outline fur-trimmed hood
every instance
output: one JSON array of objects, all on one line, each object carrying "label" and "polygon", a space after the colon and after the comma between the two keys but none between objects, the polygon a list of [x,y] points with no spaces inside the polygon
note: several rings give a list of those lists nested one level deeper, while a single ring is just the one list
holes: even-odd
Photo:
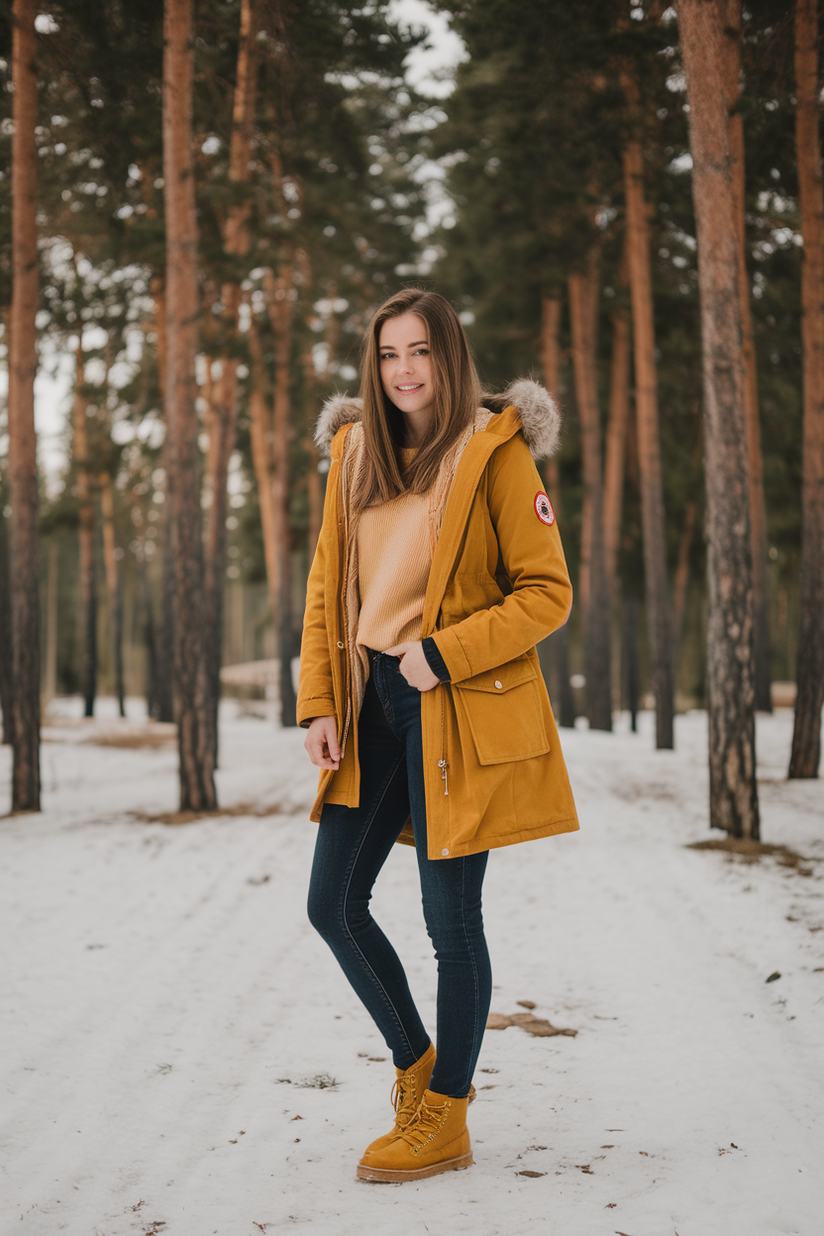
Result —
[{"label": "fur-trimmed hood", "polygon": [[[523,435],[534,458],[538,460],[552,456],[557,449],[560,433],[561,415],[553,396],[537,381],[527,378],[515,380],[501,395],[488,400],[485,406],[490,406],[494,413],[514,404],[519,411]],[[318,419],[315,434],[315,444],[324,455],[329,455],[333,437],[343,425],[360,421],[362,413],[362,400],[343,394],[339,394],[329,398],[324,404]]]}]

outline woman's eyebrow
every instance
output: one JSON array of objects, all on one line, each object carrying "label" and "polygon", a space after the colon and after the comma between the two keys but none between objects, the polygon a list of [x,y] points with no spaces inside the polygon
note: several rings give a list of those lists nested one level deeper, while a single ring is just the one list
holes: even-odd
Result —
[{"label": "woman's eyebrow", "polygon": [[[409,347],[428,346],[428,340],[423,340],[414,342],[407,345]],[[395,345],[380,345],[380,351],[389,350],[398,350]]]}]

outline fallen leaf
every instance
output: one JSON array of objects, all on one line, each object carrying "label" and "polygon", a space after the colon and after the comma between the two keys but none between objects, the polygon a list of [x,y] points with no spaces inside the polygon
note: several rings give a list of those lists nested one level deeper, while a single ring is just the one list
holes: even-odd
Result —
[{"label": "fallen leaf", "polygon": [[537,1008],[536,1003],[530,1000],[518,1000],[516,1003],[521,1007],[531,1010]]},{"label": "fallen leaf", "polygon": [[770,983],[775,981],[781,978],[781,973],[777,971],[771,974],[765,981],[766,983]]},{"label": "fallen leaf", "polygon": [[574,1165],[585,1174],[594,1174],[589,1164],[585,1165]]},{"label": "fallen leaf", "polygon": [[532,1178],[538,1178],[547,1174],[543,1172],[539,1172],[525,1169],[518,1172],[518,1175],[527,1177]]},{"label": "fallen leaf", "polygon": [[531,1013],[515,1013],[511,1015],[493,1013],[488,1016],[486,1028],[496,1030],[504,1029],[511,1025],[519,1026],[535,1037],[549,1037],[559,1035],[573,1037],[577,1035],[577,1030],[554,1027],[548,1020],[536,1017]]}]

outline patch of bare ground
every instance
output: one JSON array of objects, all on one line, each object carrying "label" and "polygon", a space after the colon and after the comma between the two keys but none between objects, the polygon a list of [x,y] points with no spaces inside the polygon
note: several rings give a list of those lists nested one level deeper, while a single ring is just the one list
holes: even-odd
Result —
[{"label": "patch of bare ground", "polygon": [[[72,730],[81,743],[123,749],[147,749],[154,750],[173,745],[177,739],[177,728],[175,724],[153,721],[134,722],[125,720],[102,722],[95,718],[82,718],[48,717],[44,726],[44,741],[66,741],[65,735],[61,731]],[[58,732],[50,736],[49,729]]]},{"label": "patch of bare ground", "polygon": [[158,749],[173,745],[176,741],[176,727],[164,725],[162,730],[153,728],[139,731],[114,731],[102,732],[91,735],[86,739],[87,743],[100,746],[124,749]]},{"label": "patch of bare ground", "polygon": [[806,858],[787,846],[761,842],[746,838],[726,837],[722,839],[710,839],[689,844],[686,848],[702,851],[718,851],[728,855],[728,861],[738,860],[747,864],[757,863],[764,858],[775,858],[780,866],[794,870],[798,875],[808,877],[813,875],[813,864],[823,860],[816,858]]},{"label": "patch of bare ground", "polygon": [[211,811],[179,811],[152,813],[133,811],[128,813],[129,817],[140,822],[173,825],[184,825],[212,819],[239,817],[265,818],[280,814],[283,808],[278,804],[262,805],[247,803],[239,803],[221,807]]}]

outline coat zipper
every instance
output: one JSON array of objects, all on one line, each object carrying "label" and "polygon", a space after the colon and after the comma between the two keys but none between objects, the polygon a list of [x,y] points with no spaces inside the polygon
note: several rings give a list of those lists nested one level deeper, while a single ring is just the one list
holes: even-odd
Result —
[{"label": "coat zipper", "polygon": [[[444,796],[448,796],[448,782],[447,767],[448,769],[447,757],[445,727],[445,704],[444,691],[441,691],[441,746],[442,754],[441,758],[438,762],[438,766],[441,770],[441,778],[444,784]],[[441,630],[441,613],[439,612],[436,624],[436,630]],[[444,686],[447,684],[440,684]]]}]

